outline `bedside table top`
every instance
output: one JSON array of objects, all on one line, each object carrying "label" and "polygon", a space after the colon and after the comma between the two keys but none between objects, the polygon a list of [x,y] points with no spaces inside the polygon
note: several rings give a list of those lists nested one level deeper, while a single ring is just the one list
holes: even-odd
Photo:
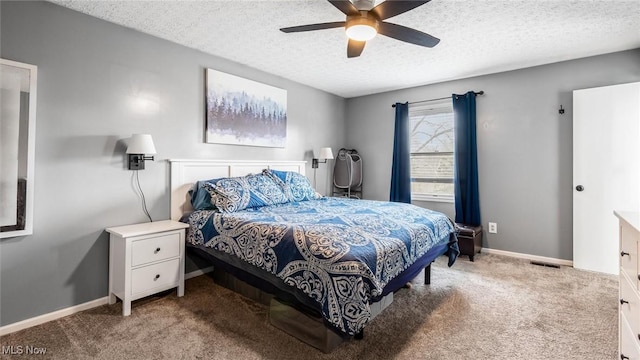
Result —
[{"label": "bedside table top", "polygon": [[161,232],[182,229],[188,228],[189,224],[171,220],[164,220],[162,221],[158,221],[136,224],[115,227],[105,228],[106,231],[124,238]]}]

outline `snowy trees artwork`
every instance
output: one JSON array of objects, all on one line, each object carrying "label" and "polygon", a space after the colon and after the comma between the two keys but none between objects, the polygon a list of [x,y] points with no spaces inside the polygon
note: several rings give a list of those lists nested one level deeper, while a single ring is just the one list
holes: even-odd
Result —
[{"label": "snowy trees artwork", "polygon": [[214,143],[271,147],[286,147],[287,100],[287,94],[286,90],[239,77],[211,69],[207,69],[206,88],[206,143]]}]

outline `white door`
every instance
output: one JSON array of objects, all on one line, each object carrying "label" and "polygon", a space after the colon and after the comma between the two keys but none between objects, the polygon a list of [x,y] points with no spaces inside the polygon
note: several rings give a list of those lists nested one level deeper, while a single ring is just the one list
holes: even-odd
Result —
[{"label": "white door", "polygon": [[573,91],[573,264],[576,268],[614,274],[618,274],[619,256],[618,222],[613,214],[613,210],[638,211],[640,206],[640,82]]}]

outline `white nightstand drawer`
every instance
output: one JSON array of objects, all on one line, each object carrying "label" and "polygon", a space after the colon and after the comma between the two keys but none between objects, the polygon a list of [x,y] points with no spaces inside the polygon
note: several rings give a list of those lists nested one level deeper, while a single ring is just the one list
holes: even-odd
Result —
[{"label": "white nightstand drawer", "polygon": [[131,296],[140,293],[159,287],[168,286],[172,284],[178,285],[180,274],[180,258],[132,270],[131,277]]},{"label": "white nightstand drawer", "polygon": [[144,264],[180,256],[180,233],[174,232],[176,233],[165,234],[133,241],[132,245],[131,262],[133,267]]}]

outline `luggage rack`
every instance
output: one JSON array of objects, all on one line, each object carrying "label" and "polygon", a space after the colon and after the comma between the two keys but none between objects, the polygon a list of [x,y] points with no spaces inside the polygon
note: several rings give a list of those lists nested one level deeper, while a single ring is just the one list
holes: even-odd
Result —
[{"label": "luggage rack", "polygon": [[333,188],[332,195],[335,197],[343,197],[361,199],[362,197],[362,158],[355,149],[351,149],[341,148],[338,152],[335,161],[333,175]]}]

